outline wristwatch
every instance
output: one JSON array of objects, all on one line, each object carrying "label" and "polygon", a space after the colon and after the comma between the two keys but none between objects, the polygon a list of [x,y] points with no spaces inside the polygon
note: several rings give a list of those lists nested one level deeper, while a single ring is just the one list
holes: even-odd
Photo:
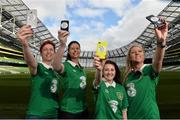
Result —
[{"label": "wristwatch", "polygon": [[165,48],[166,46],[166,44],[162,42],[158,42],[157,40],[157,46],[161,48]]}]

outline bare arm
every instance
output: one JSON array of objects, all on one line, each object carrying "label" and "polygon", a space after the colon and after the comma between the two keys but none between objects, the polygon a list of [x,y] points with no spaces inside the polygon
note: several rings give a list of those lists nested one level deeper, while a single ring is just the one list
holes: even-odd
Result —
[{"label": "bare arm", "polygon": [[63,68],[63,64],[61,62],[64,54],[64,50],[66,46],[67,38],[69,34],[69,32],[65,31],[61,31],[63,30],[59,31],[58,32],[58,36],[60,43],[60,45],[55,55],[53,62],[53,64],[52,64],[54,69],[60,73],[62,72]]},{"label": "bare arm", "polygon": [[32,38],[33,32],[30,26],[24,25],[26,26],[24,26],[18,30],[17,35],[17,36],[20,41],[22,45],[23,49],[24,58],[30,70],[30,72],[33,76],[34,75],[37,73],[37,63],[32,53],[28,43],[28,40],[31,36]]},{"label": "bare arm", "polygon": [[123,116],[123,120],[127,120],[127,110],[123,111],[122,110]]},{"label": "bare arm", "polygon": [[93,65],[96,69],[95,78],[94,85],[97,86],[98,86],[102,77],[102,74],[103,64],[100,60],[100,58],[96,56],[97,57],[94,57]]},{"label": "bare arm", "polygon": [[155,32],[157,37],[157,46],[155,52],[155,54],[153,60],[153,68],[155,71],[155,72],[159,73],[161,70],[164,56],[165,52],[165,47],[162,46],[165,45],[166,45],[166,40],[168,32],[168,24],[166,21],[165,26],[164,25],[161,29],[155,28]]}]

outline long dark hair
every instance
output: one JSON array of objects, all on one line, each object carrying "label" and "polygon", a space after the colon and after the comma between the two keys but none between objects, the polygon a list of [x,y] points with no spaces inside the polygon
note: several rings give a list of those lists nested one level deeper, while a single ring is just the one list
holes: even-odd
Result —
[{"label": "long dark hair", "polygon": [[80,46],[79,42],[75,41],[71,41],[68,45],[68,51],[66,59],[66,61],[69,60],[71,61],[71,57],[69,53],[69,50],[72,44],[74,43],[78,44],[79,48]]},{"label": "long dark hair", "polygon": [[105,65],[104,63],[104,67],[106,64],[111,64],[115,67],[116,73],[114,79],[115,82],[121,84],[122,84],[121,81],[121,72],[119,68],[115,62],[110,60],[106,60]]}]

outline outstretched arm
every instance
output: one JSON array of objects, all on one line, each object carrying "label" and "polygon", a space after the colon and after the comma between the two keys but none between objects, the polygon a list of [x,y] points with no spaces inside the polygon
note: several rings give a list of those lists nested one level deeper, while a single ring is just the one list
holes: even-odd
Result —
[{"label": "outstretched arm", "polygon": [[101,61],[99,57],[95,56],[94,58],[93,65],[96,69],[95,78],[94,85],[97,86],[98,86],[102,77],[103,61]]},{"label": "outstretched arm", "polygon": [[168,24],[166,21],[165,24],[162,28],[158,29],[160,28],[155,28],[155,33],[157,37],[157,45],[155,53],[153,60],[153,68],[155,71],[155,72],[159,73],[161,70],[164,56],[166,43],[166,40],[168,32]]},{"label": "outstretched arm", "polygon": [[52,64],[54,69],[58,72],[61,73],[63,70],[63,64],[61,63],[64,53],[65,48],[66,46],[67,38],[69,34],[69,32],[60,30],[59,32],[58,30],[58,36],[60,43],[60,45],[55,55],[54,59],[53,64]]},{"label": "outstretched arm", "polygon": [[20,41],[22,45],[23,49],[24,58],[30,70],[30,72],[33,76],[34,75],[37,73],[37,63],[32,53],[28,43],[28,40],[31,36],[32,38],[33,32],[30,26],[26,25],[22,27],[18,30],[17,35],[17,37]]}]

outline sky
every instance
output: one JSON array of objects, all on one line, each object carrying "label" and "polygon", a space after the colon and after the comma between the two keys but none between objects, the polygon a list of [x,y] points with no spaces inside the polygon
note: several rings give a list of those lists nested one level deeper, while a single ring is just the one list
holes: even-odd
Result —
[{"label": "sky", "polygon": [[30,9],[37,9],[37,13],[38,17],[44,24],[56,39],[57,37],[57,33],[60,27],[60,21],[64,19],[68,19],[70,23],[70,29],[69,27],[70,35],[68,38],[67,45],[70,41],[74,40],[78,41],[81,45],[81,50],[86,51],[95,51],[98,41],[108,41],[108,50],[111,50],[119,48],[128,44],[137,38],[144,30],[148,26],[149,22],[144,18],[150,14],[157,15],[165,8],[170,1],[168,0],[22,0]]}]

